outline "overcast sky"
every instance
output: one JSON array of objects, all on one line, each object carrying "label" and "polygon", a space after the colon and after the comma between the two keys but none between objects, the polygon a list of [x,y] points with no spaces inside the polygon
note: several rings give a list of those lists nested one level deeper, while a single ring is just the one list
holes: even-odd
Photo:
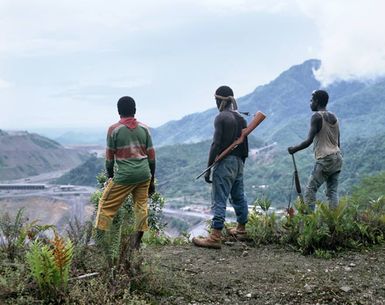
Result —
[{"label": "overcast sky", "polygon": [[218,85],[227,84],[234,88],[236,98],[249,93],[258,86],[267,83],[285,69],[311,58],[319,58],[324,63],[316,76],[325,83],[346,78],[373,78],[385,73],[385,1],[381,0],[149,0],[134,1],[68,0],[63,1],[41,0],[0,0],[0,129],[13,129],[105,127],[118,120],[115,103],[122,95],[130,95],[137,101],[137,119],[153,127],[194,112],[203,111],[214,106],[213,94]]}]

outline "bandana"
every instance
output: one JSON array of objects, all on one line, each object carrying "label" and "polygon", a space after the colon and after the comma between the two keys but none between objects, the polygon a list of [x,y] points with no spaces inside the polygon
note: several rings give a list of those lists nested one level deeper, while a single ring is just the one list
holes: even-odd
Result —
[{"label": "bandana", "polygon": [[233,110],[237,110],[238,107],[235,98],[231,96],[227,97],[219,96],[220,95],[215,95],[215,99],[216,98],[222,101],[219,108],[220,111],[223,111],[228,103],[229,102],[231,103],[232,107]]},{"label": "bandana", "polygon": [[138,122],[137,122],[136,118],[132,117],[124,117],[126,118],[121,118],[119,122],[120,123],[126,126],[127,128],[132,129],[136,128],[138,126]]}]

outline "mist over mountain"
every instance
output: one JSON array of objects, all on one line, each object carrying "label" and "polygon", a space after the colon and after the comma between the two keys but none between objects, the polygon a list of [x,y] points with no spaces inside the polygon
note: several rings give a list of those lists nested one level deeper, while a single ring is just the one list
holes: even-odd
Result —
[{"label": "mist over mountain", "polygon": [[[310,59],[283,72],[275,79],[264,85],[259,86],[250,94],[237,98],[239,111],[253,113],[261,111],[267,115],[267,119],[255,130],[256,136],[263,138],[266,143],[276,142],[280,145],[287,146],[302,139],[306,136],[310,121],[311,112],[309,104],[312,91],[321,88],[321,84],[315,77],[314,72],[320,68],[322,61],[315,59]],[[336,113],[340,119],[342,140],[355,136],[358,132],[364,136],[371,135],[375,130],[382,130],[381,115],[385,110],[384,95],[385,80],[380,78],[374,81],[340,81],[332,83],[325,88],[329,93],[330,97],[328,109]],[[158,147],[166,145],[194,143],[211,139],[213,134],[213,121],[218,112],[213,98],[213,107],[205,111],[190,114],[179,120],[172,120],[159,127],[151,129],[154,143]],[[90,130],[69,130],[51,137],[63,145],[72,144],[92,144],[105,145],[106,128]],[[368,120],[372,123],[363,129],[361,123]],[[249,115],[246,120],[252,119]],[[212,88],[213,92],[217,88]]]},{"label": "mist over mountain", "polygon": [[[258,87],[251,93],[238,99],[239,110],[254,113],[260,110],[268,116],[251,135],[250,146],[251,152],[245,167],[245,190],[251,200],[259,196],[267,196],[272,199],[274,205],[281,205],[286,202],[290,191],[292,175],[292,165],[291,158],[287,151],[287,147],[298,143],[306,138],[312,113],[309,106],[312,91],[319,88],[321,84],[314,76],[314,71],[320,67],[321,62],[317,60],[308,60],[285,71],[268,84]],[[382,119],[385,115],[385,79],[378,79],[370,82],[352,81],[342,81],[331,84],[326,88],[330,96],[329,109],[338,115],[341,127],[341,140],[345,163],[341,176],[340,185],[341,194],[348,194],[354,185],[367,175],[372,175],[385,170],[382,160],[384,152],[385,136]],[[158,128],[151,130],[157,151],[157,174],[158,188],[166,197],[199,198],[208,202],[210,192],[209,187],[203,180],[195,181],[195,177],[205,168],[209,148],[213,132],[213,121],[219,110],[214,107],[206,111],[189,115],[179,120],[171,121]],[[83,166],[71,172],[62,179],[60,183],[82,184],[89,180],[94,186],[96,173],[103,167],[100,161],[97,167],[87,161]],[[310,148],[296,155],[302,184],[305,185],[313,164],[313,155]],[[262,155],[256,152],[258,148],[270,143],[277,143]]]},{"label": "mist over mountain", "polygon": [[[267,115],[267,119],[261,124],[255,132],[257,136],[262,138],[267,142],[276,142],[280,145],[288,145],[305,137],[310,121],[311,112],[309,104],[312,91],[321,88],[321,83],[315,78],[314,73],[321,65],[320,60],[310,59],[299,65],[293,66],[279,75],[276,79],[265,85],[259,86],[251,93],[237,99],[239,111],[254,113],[260,110]],[[336,82],[325,88],[330,94],[329,109],[336,112],[342,122],[342,136],[350,137],[352,134],[350,128],[356,129],[360,127],[360,123],[367,115],[379,118],[377,113],[371,112],[369,106],[363,112],[363,107],[369,104],[374,106],[384,99],[384,82],[380,79],[378,82],[344,81]],[[185,116],[181,120],[171,121],[153,130],[154,143],[159,146],[180,143],[194,143],[212,138],[214,118],[219,111],[214,107],[206,111]],[[371,134],[370,129],[380,128],[377,123],[364,131]],[[213,99],[213,107],[216,104]]]}]

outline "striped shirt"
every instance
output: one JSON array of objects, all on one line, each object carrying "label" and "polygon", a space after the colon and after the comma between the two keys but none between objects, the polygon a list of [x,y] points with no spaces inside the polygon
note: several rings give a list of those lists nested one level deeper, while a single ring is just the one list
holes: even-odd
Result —
[{"label": "striped shirt", "polygon": [[106,161],[106,169],[109,177],[113,176],[114,182],[121,184],[134,184],[143,182],[151,178],[150,163],[155,164],[155,151],[153,147],[151,136],[147,126],[137,121],[133,118],[123,118],[117,123],[111,126],[108,130],[107,138]]}]

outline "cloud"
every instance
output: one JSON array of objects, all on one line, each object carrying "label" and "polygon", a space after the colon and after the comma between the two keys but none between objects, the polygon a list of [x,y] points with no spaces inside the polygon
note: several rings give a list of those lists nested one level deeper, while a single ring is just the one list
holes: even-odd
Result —
[{"label": "cloud", "polygon": [[92,102],[94,104],[95,101],[99,101],[103,103],[107,100],[111,100],[112,98],[116,98],[116,96],[123,95],[132,90],[152,85],[150,80],[137,78],[131,79],[127,77],[120,79],[106,79],[102,82],[84,81],[77,82],[66,86],[65,90],[59,90],[49,95],[54,98],[71,98],[75,100],[80,100]]},{"label": "cloud", "polygon": [[276,13],[280,12],[289,7],[289,4],[293,2],[289,0],[261,0],[257,1],[253,0],[203,0],[195,2],[198,4],[210,9],[210,10],[222,13],[225,13],[229,15],[234,14],[248,12],[255,12]]},{"label": "cloud", "polygon": [[101,0],[70,0],[62,1],[40,0],[33,1],[27,0],[1,0],[0,5],[0,26],[2,30],[0,37],[0,54],[26,56],[42,56],[91,50],[118,40],[127,35],[149,31],[160,31],[171,27],[175,28],[180,24],[199,22],[200,17],[210,15],[233,15],[250,12],[277,12],[283,10],[292,0],[200,0],[151,0],[133,1],[115,0],[108,2]]},{"label": "cloud", "polygon": [[385,2],[382,0],[343,0],[335,1],[313,0],[298,0],[297,2],[301,10],[315,22],[318,28],[321,37],[320,46],[318,53],[322,63],[320,70],[316,71],[317,78],[325,85],[337,80],[362,79],[371,79],[385,74],[385,18],[383,18],[385,10]]},{"label": "cloud", "polygon": [[9,82],[3,79],[0,79],[0,89],[6,89],[12,87],[12,84]]}]

